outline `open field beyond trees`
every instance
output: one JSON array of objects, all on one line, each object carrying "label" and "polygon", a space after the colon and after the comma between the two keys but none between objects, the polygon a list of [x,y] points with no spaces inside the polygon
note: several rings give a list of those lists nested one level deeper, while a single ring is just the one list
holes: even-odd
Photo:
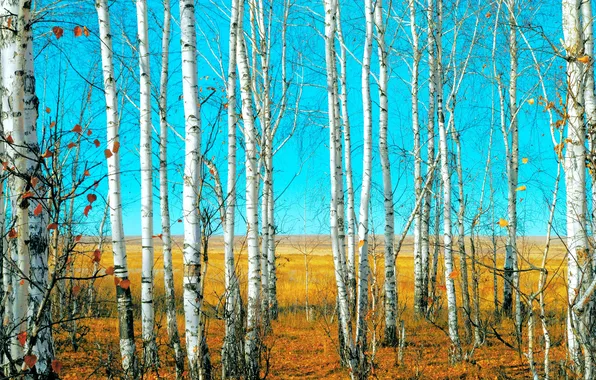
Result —
[{"label": "open field beyond trees", "polygon": [[[476,349],[468,361],[451,366],[449,362],[450,341],[446,331],[446,313],[443,275],[439,275],[437,297],[429,320],[413,318],[413,258],[411,254],[411,240],[407,238],[397,260],[399,319],[404,321],[406,334],[402,363],[399,359],[399,348],[385,348],[378,344],[374,359],[374,375],[381,379],[512,378],[530,378],[527,356],[527,327],[525,323],[520,354],[513,332],[513,320],[494,317],[493,292],[492,248],[488,239],[483,239],[479,280],[483,327],[486,336],[484,344]],[[328,236],[280,236],[278,248],[278,293],[280,308],[279,320],[273,323],[273,332],[266,340],[268,366],[264,366],[269,379],[291,378],[342,379],[349,377],[347,369],[340,367],[337,350],[337,327],[335,317],[335,289],[332,259]],[[55,338],[63,365],[62,374],[64,379],[104,378],[117,375],[119,366],[117,314],[115,304],[115,288],[112,275],[96,280],[97,304],[87,317],[78,321],[78,352],[73,351],[71,335],[63,330]],[[567,307],[564,263],[565,251],[562,241],[552,241],[548,263],[547,319],[552,345],[550,356],[554,378],[559,378],[559,366],[566,367],[565,348],[565,311]],[[223,243],[219,236],[210,240],[204,312],[207,316],[207,337],[215,378],[220,374],[220,353],[223,336],[223,322],[221,318],[223,283]],[[160,359],[164,364],[158,374],[152,374],[147,378],[174,378],[172,356],[165,329],[163,276],[161,256],[156,246],[155,278],[156,316]],[[376,308],[369,315],[370,339],[381,339],[383,316],[382,303],[383,263],[381,246],[376,246],[371,255],[372,283],[371,294],[376,295]],[[139,240],[130,238],[127,247],[135,316],[140,313],[140,276],[141,258]],[[544,237],[520,238],[524,260],[521,269],[529,269],[542,259]],[[238,265],[243,299],[246,299],[246,257],[243,239],[237,239]],[[539,271],[527,271],[522,278],[521,288],[524,295],[536,291]],[[543,354],[540,327],[536,327],[535,359],[539,367]],[[174,273],[181,273],[182,258],[179,244],[175,244]],[[90,261],[88,253],[75,259],[76,267],[86,270]],[[86,297],[89,282],[81,282],[77,297]],[[308,320],[306,308],[305,258],[308,266]],[[178,301],[179,325],[184,340],[182,304]],[[111,255],[105,254],[101,264],[106,268],[112,265]],[[176,275],[176,295],[182,292],[181,275]],[[502,242],[499,240],[498,267],[502,267]],[[135,323],[135,336],[140,337],[140,323]],[[499,275],[499,289],[502,290],[502,279]],[[92,252],[92,244],[83,244]],[[137,347],[143,347],[138,338]]]}]

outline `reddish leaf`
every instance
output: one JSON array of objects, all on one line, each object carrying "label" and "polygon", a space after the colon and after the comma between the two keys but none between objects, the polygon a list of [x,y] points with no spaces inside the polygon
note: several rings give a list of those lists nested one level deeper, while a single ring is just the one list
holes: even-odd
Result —
[{"label": "reddish leaf", "polygon": [[97,200],[97,195],[96,195],[92,193],[91,193],[87,195],[87,200],[91,203],[92,203]]},{"label": "reddish leaf", "polygon": [[97,139],[96,138],[93,142],[95,146],[95,147],[99,147],[100,145],[100,141]]},{"label": "reddish leaf", "polygon": [[51,367],[53,372],[59,375],[62,369],[62,364],[59,360],[55,359],[51,361]]},{"label": "reddish leaf", "polygon": [[24,362],[29,368],[33,368],[35,365],[37,361],[37,357],[34,355],[27,355],[25,356],[24,357]]},{"label": "reddish leaf", "polygon": [[119,285],[122,280],[118,277],[114,277],[114,283],[117,287]]},{"label": "reddish leaf", "polygon": [[6,138],[6,142],[10,144],[13,144],[14,142],[14,140],[12,136],[10,135],[9,134]]},{"label": "reddish leaf", "polygon": [[38,204],[34,210],[34,212],[33,212],[35,216],[39,216],[42,213],[43,209],[41,202],[40,204]]},{"label": "reddish leaf", "polygon": [[18,340],[20,344],[24,346],[26,342],[27,337],[27,333],[25,330],[17,335],[17,340]]},{"label": "reddish leaf", "polygon": [[42,158],[48,158],[52,157],[53,153],[49,149],[47,150],[46,150],[42,156]]},{"label": "reddish leaf", "polygon": [[96,188],[99,186],[99,181],[95,181],[93,187]]},{"label": "reddish leaf", "polygon": [[25,192],[22,196],[22,199],[27,199],[32,197],[35,195],[30,191]]},{"label": "reddish leaf", "polygon": [[81,287],[79,285],[75,285],[74,287],[73,285],[72,291],[72,295],[75,297],[77,297],[79,294],[81,290]]},{"label": "reddish leaf", "polygon": [[32,187],[35,188],[37,185],[39,181],[40,180],[36,177],[32,177],[30,181]]},{"label": "reddish leaf", "polygon": [[89,212],[92,208],[92,206],[91,205],[87,205],[84,210],[84,216],[87,217]]},{"label": "reddish leaf", "polygon": [[54,127],[56,124],[55,120],[54,122],[51,122],[49,126],[50,126],[50,128]]},{"label": "reddish leaf", "polygon": [[47,230],[56,230],[58,226],[57,223],[51,223],[47,226]]},{"label": "reddish leaf", "polygon": [[82,133],[82,126],[78,124],[76,124],[72,130],[73,131],[71,132]]},{"label": "reddish leaf", "polygon": [[53,27],[52,31],[58,40],[59,39],[63,36],[63,34],[64,32],[62,28],[58,26],[54,26],[56,27]]},{"label": "reddish leaf", "polygon": [[91,129],[88,129],[87,132],[87,136],[90,136],[92,133]]},{"label": "reddish leaf", "polygon": [[76,242],[80,242],[82,238],[82,235],[76,235],[74,241]]},{"label": "reddish leaf", "polygon": [[19,282],[20,287],[21,286],[25,285],[25,279],[21,279]]},{"label": "reddish leaf", "polygon": [[45,110],[45,112],[49,114],[50,112],[51,114],[51,109],[48,107],[46,107]]},{"label": "reddish leaf", "polygon": [[84,37],[89,37],[89,31],[87,27],[85,25],[83,28],[83,34],[86,36]]},{"label": "reddish leaf", "polygon": [[[92,262],[99,263],[101,260],[101,251],[98,249],[96,249],[93,253],[93,257]],[[109,267],[112,268],[113,271],[113,267]],[[107,274],[107,271],[106,272]]]},{"label": "reddish leaf", "polygon": [[89,170],[85,170],[84,172],[84,176],[90,176],[90,174]]},{"label": "reddish leaf", "polygon": [[112,157],[112,153],[109,149],[105,149],[104,152],[106,159],[110,159],[108,158]]},{"label": "reddish leaf", "polygon": [[125,279],[121,281],[119,285],[121,288],[126,290],[127,289],[130,287],[130,280],[126,279]]},{"label": "reddish leaf", "polygon": [[113,275],[114,273],[114,268],[115,267],[111,266],[107,268],[106,269],[106,274],[109,275]]},{"label": "reddish leaf", "polygon": [[81,27],[80,26],[76,26],[74,29],[74,36],[76,37],[80,37],[82,35],[83,31]]},{"label": "reddish leaf", "polygon": [[113,153],[117,154],[119,151],[120,145],[119,141],[115,141],[113,147],[112,152],[113,150]]},{"label": "reddish leaf", "polygon": [[18,234],[14,228],[12,229],[8,232],[8,237],[9,239],[13,239],[17,237],[18,235]]},{"label": "reddish leaf", "polygon": [[70,149],[76,146],[76,143],[72,142],[70,142],[67,146],[68,149]]}]

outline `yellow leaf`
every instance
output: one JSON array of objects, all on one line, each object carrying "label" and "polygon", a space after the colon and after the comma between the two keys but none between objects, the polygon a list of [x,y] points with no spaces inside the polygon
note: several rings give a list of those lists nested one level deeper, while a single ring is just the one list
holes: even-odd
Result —
[{"label": "yellow leaf", "polygon": [[458,277],[457,276],[459,275],[459,272],[456,270],[455,270],[449,274],[449,278],[453,279]]},{"label": "yellow leaf", "polygon": [[498,222],[499,226],[503,227],[507,227],[509,225],[507,220],[501,218]]},{"label": "yellow leaf", "polygon": [[533,105],[535,102],[534,98],[531,98],[527,100],[527,103],[531,105]]},{"label": "yellow leaf", "polygon": [[522,164],[526,164],[528,163],[528,159],[529,158],[525,157],[523,158],[522,159]]},{"label": "yellow leaf", "polygon": [[523,185],[518,187],[517,186],[516,191],[525,191],[527,189],[525,185]]},{"label": "yellow leaf", "polygon": [[358,244],[359,249],[360,248],[363,247],[365,242],[364,240],[360,240]]},{"label": "yellow leaf", "polygon": [[582,63],[586,64],[590,62],[590,56],[586,55],[584,55],[584,56],[577,58],[577,62],[578,61]]}]

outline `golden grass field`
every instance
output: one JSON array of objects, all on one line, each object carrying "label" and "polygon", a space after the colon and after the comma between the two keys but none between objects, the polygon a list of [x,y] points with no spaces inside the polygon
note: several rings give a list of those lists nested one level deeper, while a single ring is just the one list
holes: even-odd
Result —
[{"label": "golden grass field", "polygon": [[[267,379],[348,379],[348,371],[339,366],[336,349],[337,328],[334,322],[335,283],[330,245],[327,236],[280,236],[278,248],[278,293],[280,316],[273,324],[273,334],[266,340],[271,359]],[[398,362],[397,349],[378,347],[374,360],[374,376],[381,379],[514,378],[529,378],[527,359],[495,338],[492,327],[508,342],[515,345],[510,319],[496,320],[493,313],[492,249],[485,238],[478,253],[480,278],[479,282],[482,316],[489,328],[486,343],[475,351],[472,361],[450,366],[448,362],[449,339],[442,329],[446,327],[446,300],[439,290],[443,306],[439,309],[435,323],[413,317],[413,262],[411,241],[408,237],[397,259],[398,293],[401,315],[406,327],[406,344],[403,363]],[[87,330],[78,352],[74,352],[65,333],[58,332],[56,338],[58,359],[64,363],[62,375],[65,379],[106,378],[108,369],[119,366],[118,337],[113,278],[109,276],[95,282],[102,317],[83,319],[77,324]],[[564,327],[566,303],[565,272],[565,249],[562,243],[553,240],[547,265],[549,285],[546,292],[548,321],[553,345],[551,350],[552,372],[556,372],[565,359]],[[222,373],[219,359],[224,324],[214,316],[224,290],[223,267],[223,242],[221,237],[213,237],[210,242],[205,295],[206,310],[209,316],[207,327],[208,342],[215,375]],[[155,280],[156,314],[162,369],[153,378],[174,378],[173,354],[167,343],[163,306],[163,267],[160,248],[155,249]],[[132,238],[127,245],[131,285],[135,305],[137,349],[140,345],[140,241]],[[520,239],[519,249],[522,254],[522,269],[540,264],[545,238],[531,237]],[[373,276],[381,295],[383,279],[383,247],[372,244],[371,268],[377,267]],[[237,260],[244,299],[246,292],[246,254],[242,239],[237,239]],[[177,296],[181,299],[182,265],[181,245],[178,241],[174,253],[174,263]],[[538,271],[522,272],[520,285],[526,294],[537,289]],[[378,340],[382,339],[382,310],[378,310],[369,319],[370,327]],[[304,251],[308,251],[309,284],[308,299],[312,309],[309,321],[305,314],[305,258]],[[540,325],[537,318],[535,358],[540,368],[543,354]],[[112,265],[111,254],[106,250],[101,263],[104,268]],[[82,255],[76,262],[79,267],[90,267],[89,258]],[[182,306],[179,301],[179,327],[184,337]],[[502,266],[503,243],[499,241],[498,266]],[[439,262],[439,285],[444,284],[441,255]],[[89,284],[81,282],[80,286],[85,289]],[[499,292],[503,280],[499,278]],[[524,341],[527,328],[524,323]],[[96,248],[89,245],[89,252]],[[459,268],[459,256],[455,264]],[[525,340],[521,349],[526,349]]]}]

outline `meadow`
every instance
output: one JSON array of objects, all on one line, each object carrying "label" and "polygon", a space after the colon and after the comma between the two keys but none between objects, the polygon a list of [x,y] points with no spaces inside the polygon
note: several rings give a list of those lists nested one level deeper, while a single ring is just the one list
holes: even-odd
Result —
[{"label": "meadow", "polygon": [[[446,330],[446,303],[443,284],[442,256],[439,257],[437,300],[428,319],[413,317],[413,270],[412,241],[407,238],[397,258],[399,319],[405,321],[404,347],[381,347],[383,326],[382,322],[383,248],[381,244],[371,244],[371,283],[374,309],[370,312],[368,340],[376,349],[369,351],[374,364],[371,376],[382,379],[442,379],[455,378],[484,379],[530,378],[527,356],[527,326],[524,322],[523,340],[519,343],[513,333],[513,321],[495,314],[493,303],[493,251],[489,239],[483,238],[477,251],[482,324],[482,330],[485,334],[484,344],[474,350],[467,361],[454,365],[448,363],[450,344]],[[344,379],[349,377],[347,369],[340,367],[337,350],[337,327],[335,317],[335,279],[329,239],[325,236],[279,236],[277,245],[279,319],[273,322],[272,334],[265,339],[266,379]],[[63,364],[61,375],[64,379],[77,379],[117,377],[119,362],[118,335],[113,277],[107,276],[95,281],[97,305],[94,312],[77,321],[77,352],[73,348],[72,335],[59,328],[55,338],[59,359]],[[563,243],[553,240],[547,263],[546,315],[551,339],[551,377],[563,376],[567,362],[565,356],[565,317],[566,313],[565,250]],[[205,295],[206,328],[211,359],[216,377],[221,374],[220,353],[223,334],[223,322],[220,318],[224,291],[223,276],[223,242],[221,236],[210,239]],[[157,245],[155,251],[155,289],[158,342],[163,369],[146,378],[175,378],[173,353],[168,345],[165,324],[163,278],[161,247]],[[519,240],[522,266],[520,285],[524,295],[536,291],[539,272],[532,268],[541,262],[544,243],[543,237],[526,237]],[[140,270],[141,266],[140,239],[130,238],[127,245],[128,259],[135,311],[135,330],[138,352],[140,352]],[[244,301],[246,297],[246,255],[243,238],[236,240],[237,265]],[[176,294],[181,300],[182,276],[181,241],[176,239],[174,255]],[[96,248],[89,241],[74,264],[84,272],[90,267],[90,253]],[[543,350],[540,322],[536,317],[535,360],[541,371]],[[106,247],[100,264],[104,268],[112,265],[111,251]],[[184,338],[182,303],[177,302],[180,334]],[[88,293],[89,281],[71,284],[79,287],[81,296]],[[503,241],[498,240],[498,267],[502,267]],[[502,292],[502,278],[498,276],[499,292]],[[306,265],[308,269],[308,294],[306,290]],[[468,354],[473,346],[469,344],[464,346]],[[460,327],[464,317],[460,307]],[[534,302],[534,311],[537,316],[538,304]],[[458,293],[461,285],[458,278]]]}]

